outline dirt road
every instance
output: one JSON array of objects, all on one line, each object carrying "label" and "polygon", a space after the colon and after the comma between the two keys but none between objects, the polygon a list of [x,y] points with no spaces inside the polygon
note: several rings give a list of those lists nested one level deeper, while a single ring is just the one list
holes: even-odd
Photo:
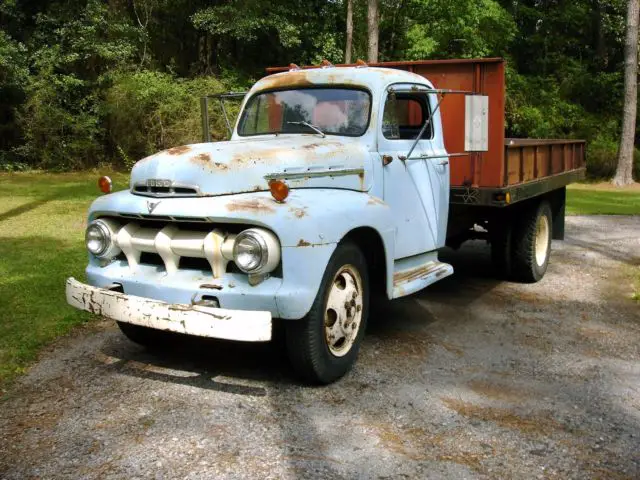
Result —
[{"label": "dirt road", "polygon": [[322,388],[307,388],[296,383],[278,344],[247,345],[195,340],[182,341],[169,351],[152,354],[126,340],[111,322],[100,322],[56,343],[0,404],[0,478],[373,478],[640,478],[640,304],[630,300],[630,271],[640,265],[640,217],[572,217],[568,219],[566,242],[556,242],[549,272],[543,281],[534,285],[502,283],[492,279],[487,247],[479,241],[447,256],[457,273],[422,293],[376,308],[356,370],[337,384]]}]

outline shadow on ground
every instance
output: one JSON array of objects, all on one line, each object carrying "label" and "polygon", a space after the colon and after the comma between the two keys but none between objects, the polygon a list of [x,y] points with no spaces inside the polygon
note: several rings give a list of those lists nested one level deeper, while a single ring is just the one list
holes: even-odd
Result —
[{"label": "shadow on ground", "polygon": [[[103,347],[102,353],[118,360],[107,367],[122,374],[231,393],[262,396],[266,393],[263,388],[243,386],[217,381],[216,377],[299,385],[286,357],[284,334],[284,325],[276,324],[273,342],[253,344],[192,337],[176,334],[167,334],[166,346],[151,350],[140,347],[120,335]],[[371,306],[367,335],[384,344],[385,338],[396,339],[398,332],[419,335],[435,320],[426,306],[430,301],[452,306],[465,306],[486,295],[501,282],[494,278],[487,248],[483,242],[473,242],[458,251],[446,250],[440,258],[454,266],[455,274],[414,295],[392,301],[385,299],[375,299]],[[190,372],[188,376],[167,372],[161,372],[160,369]],[[369,343],[365,337],[363,348],[367,348]],[[140,364],[151,366],[141,369]]]}]

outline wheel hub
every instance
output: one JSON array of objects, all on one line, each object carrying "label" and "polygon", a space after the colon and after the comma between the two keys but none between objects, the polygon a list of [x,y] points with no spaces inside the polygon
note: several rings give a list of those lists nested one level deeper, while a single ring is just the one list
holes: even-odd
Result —
[{"label": "wheel hub", "polygon": [[335,356],[340,357],[346,355],[351,349],[358,335],[362,317],[362,309],[363,303],[361,278],[356,269],[350,265],[346,265],[338,271],[333,280],[326,303],[325,316],[325,339],[330,352]]},{"label": "wheel hub", "polygon": [[547,258],[549,245],[549,235],[550,233],[548,216],[544,215],[540,215],[536,223],[535,253],[536,262],[539,267],[543,266]]}]

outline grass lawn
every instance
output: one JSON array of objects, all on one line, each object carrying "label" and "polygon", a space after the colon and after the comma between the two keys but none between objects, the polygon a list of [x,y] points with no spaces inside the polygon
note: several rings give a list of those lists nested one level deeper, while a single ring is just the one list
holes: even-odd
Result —
[{"label": "grass lawn", "polygon": [[[40,348],[58,336],[65,334],[74,326],[90,320],[92,316],[67,306],[64,295],[65,279],[69,276],[84,278],[84,270],[87,258],[83,238],[86,225],[86,213],[91,201],[100,194],[96,185],[99,174],[91,173],[57,174],[18,173],[14,174],[0,174],[0,316],[0,390],[25,369],[35,358]],[[572,214],[640,214],[640,188],[617,191],[606,185],[574,185],[569,189],[567,211]],[[115,190],[127,188],[127,175],[113,174]]]},{"label": "grass lawn", "polygon": [[640,215],[640,184],[618,190],[607,183],[583,183],[569,186],[567,192],[567,214],[574,215],[594,215],[598,214],[609,215]]},{"label": "grass lawn", "polygon": [[[99,193],[96,184],[99,174],[91,173],[68,174],[17,173],[13,174],[0,174],[0,317],[0,391],[35,358],[39,349],[55,338],[69,331],[73,326],[88,321],[92,316],[67,306],[64,295],[65,279],[69,276],[83,277],[87,256],[83,241],[87,210],[91,202]],[[126,188],[127,176],[119,174],[112,176],[116,187]]]}]

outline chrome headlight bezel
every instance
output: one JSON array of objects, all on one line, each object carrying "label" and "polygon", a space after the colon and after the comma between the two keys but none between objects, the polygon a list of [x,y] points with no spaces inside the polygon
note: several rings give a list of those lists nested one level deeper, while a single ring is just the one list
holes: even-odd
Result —
[{"label": "chrome headlight bezel", "polygon": [[[108,219],[98,219],[89,223],[85,232],[85,245],[90,254],[101,259],[108,259],[116,257],[122,250],[116,245],[116,236],[121,226]],[[104,239],[102,247],[96,251],[91,250],[88,245],[89,241],[88,237],[91,230],[98,231]]]},{"label": "chrome headlight bezel", "polygon": [[[251,275],[261,275],[269,273],[275,269],[280,262],[280,252],[281,254],[280,244],[275,234],[265,229],[259,228],[250,228],[239,233],[235,239],[233,249],[233,258],[235,263],[240,270]],[[243,266],[238,260],[241,242],[246,239],[250,239],[260,248],[260,258],[255,266],[247,267]]]}]

